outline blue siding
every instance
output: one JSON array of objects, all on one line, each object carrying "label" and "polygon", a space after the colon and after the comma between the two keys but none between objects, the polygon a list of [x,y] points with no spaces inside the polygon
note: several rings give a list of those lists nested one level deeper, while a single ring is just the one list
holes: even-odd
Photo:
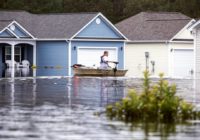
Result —
[{"label": "blue siding", "polygon": [[2,58],[2,54],[3,56],[2,51],[2,47],[0,45],[0,69],[1,69],[3,65]]},{"label": "blue siding", "polygon": [[31,46],[25,46],[24,48],[24,52],[21,52],[24,54],[24,58],[22,58],[29,61],[32,66],[33,64],[33,47]]},{"label": "blue siding", "polygon": [[[37,50],[36,48],[37,54],[37,62],[36,62],[38,67],[37,72],[37,76],[65,76],[67,75],[68,57],[68,43],[65,41],[39,41],[41,42],[37,42]],[[60,69],[54,69],[50,68],[48,71],[48,69],[44,69],[44,67],[58,67],[56,66],[63,67]]]},{"label": "blue siding", "polygon": [[24,31],[19,27],[16,25],[15,26],[15,30],[13,31],[17,36],[22,37],[30,37],[24,32],[26,31]]},{"label": "blue siding", "polygon": [[99,24],[96,23],[96,19],[91,23],[82,31],[75,37],[85,37],[100,38],[122,38],[122,36],[117,33],[114,29],[113,30],[105,20],[104,22],[104,19],[100,17],[97,18],[101,19],[101,23]]},{"label": "blue siding", "polygon": [[90,48],[95,47],[117,47],[118,49],[118,61],[119,63],[118,68],[120,69],[124,69],[124,49],[121,50],[121,47],[125,48],[124,47],[124,42],[97,42],[99,41],[95,42],[83,42],[79,41],[81,42],[72,42],[72,56],[71,61],[72,59],[72,65],[77,63],[77,49],[75,50],[74,51],[73,47],[76,46],[76,48],[80,46],[85,47],[92,47]]},{"label": "blue siding", "polygon": [[7,31],[5,31],[1,33],[0,36],[1,37],[5,37],[9,38],[10,36],[10,38],[14,37],[12,34]]}]

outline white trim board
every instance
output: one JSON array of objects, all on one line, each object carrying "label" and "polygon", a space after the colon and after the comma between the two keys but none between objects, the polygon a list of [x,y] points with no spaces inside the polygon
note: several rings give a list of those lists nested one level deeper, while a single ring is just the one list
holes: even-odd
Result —
[{"label": "white trim board", "polygon": [[[28,32],[24,27],[20,25],[17,21],[13,20],[12,22],[8,24],[5,28],[3,28],[0,32],[1,33],[4,31],[2,30],[9,29],[7,30],[11,31],[9,28],[11,25],[16,24],[18,27],[19,25],[19,29],[20,27],[24,32],[25,30],[25,34],[29,35],[32,39],[35,39],[35,37]],[[19,38],[18,36],[17,38]],[[13,33],[14,32],[12,32],[12,33]]]},{"label": "white trim board", "polygon": [[8,28],[7,27],[5,28],[1,31],[0,30],[0,34],[4,32],[8,31],[10,35],[13,35],[13,37],[18,38],[20,38]]},{"label": "white trim board", "polygon": [[122,40],[112,39],[114,40],[110,39],[105,39],[107,38],[103,39],[91,39],[87,38],[89,39],[72,39],[72,41],[92,41],[96,42],[94,41],[98,42],[96,41],[104,42],[102,41],[109,42],[113,41],[118,42],[124,42],[127,40]]},{"label": "white trim board", "polygon": [[18,27],[19,26],[23,31],[24,29],[26,35],[27,33],[31,38],[35,39],[35,37],[31,34],[22,26],[17,22],[15,20],[13,24],[15,23]]},{"label": "white trim board", "polygon": [[200,20],[197,21],[197,22],[192,25],[192,26],[188,29],[192,31],[195,27],[196,29],[196,25],[197,26],[200,24]]}]

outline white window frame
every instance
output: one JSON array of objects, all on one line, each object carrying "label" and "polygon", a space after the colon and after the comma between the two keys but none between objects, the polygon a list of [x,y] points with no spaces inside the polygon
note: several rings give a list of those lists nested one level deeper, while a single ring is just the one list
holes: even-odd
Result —
[{"label": "white window frame", "polygon": [[[16,56],[20,56],[19,57],[21,63],[22,54],[21,50],[22,52],[21,47],[22,46],[14,46],[20,49],[19,52],[19,54],[16,54],[16,49],[15,47],[15,52],[14,57]],[[11,57],[11,53],[9,54],[7,53],[7,49],[10,48],[11,50],[11,46],[5,46],[5,57],[4,55],[5,60],[7,60],[6,56],[10,55]]]}]

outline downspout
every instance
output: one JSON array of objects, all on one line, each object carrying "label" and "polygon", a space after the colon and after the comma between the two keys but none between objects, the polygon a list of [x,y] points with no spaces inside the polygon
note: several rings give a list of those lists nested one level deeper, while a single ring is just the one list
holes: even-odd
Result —
[{"label": "downspout", "polygon": [[126,69],[126,63],[125,65],[126,61],[126,58],[125,60],[126,51],[125,53],[126,49],[126,42],[124,40],[123,46],[124,44],[123,49],[123,60],[124,58],[123,63],[123,69]]},{"label": "downspout", "polygon": [[67,65],[68,72],[68,76],[71,76],[71,40],[66,40],[66,41],[68,44],[68,67]]},{"label": "downspout", "polygon": [[68,44],[68,76],[71,76],[71,40],[66,40],[66,41]]}]

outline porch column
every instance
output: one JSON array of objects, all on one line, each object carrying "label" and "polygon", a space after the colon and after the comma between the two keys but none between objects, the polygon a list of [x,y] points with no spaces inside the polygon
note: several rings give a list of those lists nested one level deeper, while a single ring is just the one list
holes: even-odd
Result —
[{"label": "porch column", "polygon": [[69,40],[68,45],[68,76],[71,76],[71,58],[72,60],[71,55],[71,40]]},{"label": "porch column", "polygon": [[16,45],[12,44],[11,49],[11,58],[12,66],[11,71],[12,69],[11,74],[11,78],[14,78],[15,76],[15,59],[14,61],[15,53],[15,46]]},{"label": "porch column", "polygon": [[[35,67],[36,65],[36,44],[34,44],[33,47],[33,66]],[[36,70],[34,67],[33,71],[33,75],[35,78],[36,74]]]},{"label": "porch column", "polygon": [[33,65],[36,66],[36,44],[34,44],[33,47]]}]

